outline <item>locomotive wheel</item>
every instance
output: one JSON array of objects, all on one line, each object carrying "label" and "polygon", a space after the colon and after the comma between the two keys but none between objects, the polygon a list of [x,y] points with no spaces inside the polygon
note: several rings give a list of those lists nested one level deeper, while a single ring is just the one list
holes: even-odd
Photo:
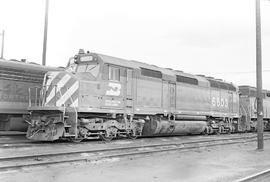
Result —
[{"label": "locomotive wheel", "polygon": [[138,136],[136,134],[135,136],[131,134],[129,134],[126,136],[130,139],[134,140],[138,138]]},{"label": "locomotive wheel", "polygon": [[208,135],[209,134],[209,130],[207,126],[205,129],[201,134],[204,135]]},{"label": "locomotive wheel", "polygon": [[220,133],[219,128],[218,130],[214,130],[214,134],[216,135],[220,135]]},{"label": "locomotive wheel", "polygon": [[99,135],[100,139],[104,140],[102,141],[107,141],[107,142],[112,140],[114,137],[112,136],[106,136],[106,134],[101,134]]},{"label": "locomotive wheel", "polygon": [[131,132],[127,134],[127,137],[130,139],[134,140],[138,138],[138,136],[135,132],[135,135],[133,129]]},{"label": "locomotive wheel", "polygon": [[108,127],[105,131],[105,133],[102,133],[99,135],[102,140],[105,141],[111,141],[114,137],[115,139],[115,137],[117,133],[117,128],[113,127]]},{"label": "locomotive wheel", "polygon": [[78,143],[82,141],[84,139],[82,138],[75,138],[77,139],[73,138],[70,140],[75,143]]}]

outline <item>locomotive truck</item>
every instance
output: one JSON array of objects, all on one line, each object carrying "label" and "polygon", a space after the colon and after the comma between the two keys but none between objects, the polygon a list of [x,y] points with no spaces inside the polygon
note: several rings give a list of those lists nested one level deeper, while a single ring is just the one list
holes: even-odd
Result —
[{"label": "locomotive truck", "polygon": [[[44,74],[50,70],[58,70],[54,68],[37,65],[33,63],[26,63],[23,61],[12,60],[8,60],[0,59],[0,130],[11,131],[9,130],[18,131],[26,131],[28,124],[24,120],[28,117],[28,113],[27,109],[29,100],[28,97],[28,87],[38,87],[42,86]],[[38,94],[35,96],[39,96]]]},{"label": "locomotive truck", "polygon": [[100,139],[109,140],[119,137],[127,137],[134,138],[141,136],[196,134],[229,133],[237,131],[242,131],[247,128],[240,123],[239,100],[239,91],[238,87],[231,83],[226,82],[209,77],[194,75],[175,70],[163,68],[136,61],[123,59],[95,53],[85,52],[81,49],[78,54],[71,58],[65,71],[49,71],[44,77],[43,86],[40,88],[30,88],[29,105],[28,109],[31,115],[28,121],[29,125],[27,133],[27,138],[32,140],[49,141],[61,139],[67,139],[77,141],[85,139],[102,138]]}]

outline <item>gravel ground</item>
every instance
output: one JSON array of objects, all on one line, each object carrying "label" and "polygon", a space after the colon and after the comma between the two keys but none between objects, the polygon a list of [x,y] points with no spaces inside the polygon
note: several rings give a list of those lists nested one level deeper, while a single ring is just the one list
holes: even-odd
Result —
[{"label": "gravel ground", "polygon": [[162,153],[144,156],[121,158],[115,158],[89,162],[65,164],[43,167],[23,169],[19,171],[0,172],[0,182],[11,182],[15,181],[26,182],[37,182],[41,181],[48,182],[71,182],[76,181],[80,182],[99,181],[108,181],[112,182],[127,181],[134,181],[147,182],[151,181],[158,182],[177,182],[185,181],[189,182],[216,181],[232,181],[266,169],[270,168],[270,141],[265,141],[265,147],[264,151],[256,151],[256,143],[240,144],[207,148],[202,148],[190,151],[182,152],[178,151]]}]

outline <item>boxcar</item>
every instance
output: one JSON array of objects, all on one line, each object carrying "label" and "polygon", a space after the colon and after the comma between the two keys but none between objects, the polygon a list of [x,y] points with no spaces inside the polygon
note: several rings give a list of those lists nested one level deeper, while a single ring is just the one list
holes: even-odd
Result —
[{"label": "boxcar", "polygon": [[[244,86],[239,86],[240,92],[240,105],[241,117],[242,115],[241,121],[243,124],[243,126],[246,126],[246,130],[256,130],[257,120],[257,111],[256,92],[256,88],[254,87],[243,85]],[[266,130],[270,130],[270,91],[266,90],[262,90],[263,100],[263,110],[264,108],[263,114],[264,126]]]}]

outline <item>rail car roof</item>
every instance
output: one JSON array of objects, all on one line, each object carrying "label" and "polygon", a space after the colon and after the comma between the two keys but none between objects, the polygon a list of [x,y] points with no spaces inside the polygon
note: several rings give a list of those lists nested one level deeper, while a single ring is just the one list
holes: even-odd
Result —
[{"label": "rail car roof", "polygon": [[[247,85],[241,85],[240,84],[239,89],[245,90],[245,89],[249,90],[247,89],[252,90],[256,91],[256,87],[251,86]],[[261,91],[266,92],[270,92],[269,90],[264,89]]]},{"label": "rail car roof", "polygon": [[[239,85],[240,92],[245,95],[252,95],[256,96],[256,87],[254,87],[246,85],[241,85],[240,87]],[[263,89],[262,92],[264,94],[268,93],[269,95],[270,93],[270,91],[268,90]]]},{"label": "rail car roof", "polygon": [[21,61],[13,60],[8,60],[0,59],[0,67],[3,68],[19,69],[25,71],[30,70],[41,71],[45,72],[55,70],[60,70],[62,69],[58,68],[46,66],[30,63],[26,63]]}]

